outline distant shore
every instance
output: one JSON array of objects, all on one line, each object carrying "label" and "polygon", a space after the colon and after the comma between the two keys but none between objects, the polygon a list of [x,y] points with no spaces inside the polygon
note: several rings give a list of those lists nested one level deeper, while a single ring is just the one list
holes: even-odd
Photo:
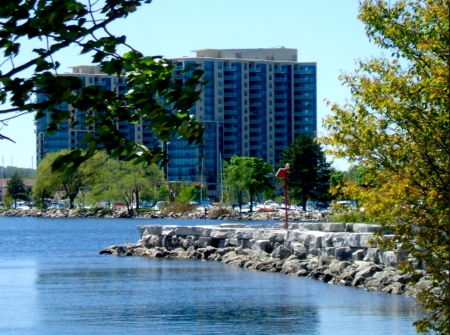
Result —
[{"label": "distant shore", "polygon": [[[160,211],[140,212],[130,216],[128,212],[123,210],[112,210],[101,208],[96,210],[86,209],[52,209],[48,210],[34,209],[25,210],[17,209],[0,210],[0,216],[7,217],[37,217],[60,218],[66,217],[75,218],[125,218],[148,219],[207,219],[228,220],[281,221],[285,219],[285,211],[263,212],[242,212],[234,211],[230,214],[219,215],[218,217],[211,217],[202,210],[195,210],[181,214],[177,213]],[[300,212],[289,211],[289,221],[324,221],[325,217],[321,212]]]}]

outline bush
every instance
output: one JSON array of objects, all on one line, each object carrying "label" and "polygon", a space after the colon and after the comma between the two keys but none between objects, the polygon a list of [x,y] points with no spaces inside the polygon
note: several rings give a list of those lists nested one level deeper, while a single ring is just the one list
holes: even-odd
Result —
[{"label": "bush", "polygon": [[232,213],[232,211],[228,208],[224,206],[218,206],[220,207],[215,207],[208,210],[208,218],[211,219],[216,219],[221,216],[224,215],[228,215]]},{"label": "bush", "polygon": [[193,211],[196,207],[195,205],[187,203],[175,201],[166,206],[163,211],[165,213],[177,213],[184,214],[184,213]]},{"label": "bush", "polygon": [[351,223],[372,223],[372,222],[369,218],[364,212],[357,209],[338,209],[337,211],[332,214],[328,217],[328,221],[336,222]]}]

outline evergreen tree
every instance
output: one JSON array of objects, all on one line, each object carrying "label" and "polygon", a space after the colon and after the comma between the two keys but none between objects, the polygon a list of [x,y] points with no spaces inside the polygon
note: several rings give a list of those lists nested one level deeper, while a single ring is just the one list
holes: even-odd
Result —
[{"label": "evergreen tree", "polygon": [[22,178],[19,177],[17,173],[15,173],[8,182],[7,187],[8,195],[13,199],[14,203],[14,208],[17,208],[17,200],[27,200],[28,196],[27,195],[27,190]]},{"label": "evergreen tree", "polygon": [[281,165],[284,166],[288,163],[290,166],[288,177],[288,186],[293,197],[301,200],[303,210],[306,210],[306,203],[309,198],[320,199],[323,194],[328,194],[330,174],[330,167],[331,163],[328,163],[320,144],[316,142],[308,135],[304,134],[298,136],[290,146],[286,148],[282,155]]}]

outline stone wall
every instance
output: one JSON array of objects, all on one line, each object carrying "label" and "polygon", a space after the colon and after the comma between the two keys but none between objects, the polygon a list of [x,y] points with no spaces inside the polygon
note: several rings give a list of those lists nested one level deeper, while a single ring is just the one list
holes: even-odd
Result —
[{"label": "stone wall", "polygon": [[426,271],[418,266],[414,273],[406,274],[397,269],[398,252],[386,251],[372,246],[369,242],[374,231],[380,228],[375,225],[310,222],[293,223],[286,231],[283,222],[272,227],[268,225],[250,225],[226,223],[214,226],[190,226],[164,225],[138,226],[142,238],[138,242],[107,247],[100,254],[114,254],[120,256],[133,256],[183,258],[217,261],[259,271],[278,272],[294,276],[308,277],[328,283],[359,288],[372,291],[380,291],[414,297],[422,289],[429,287],[431,281]]},{"label": "stone wall", "polygon": [[[308,255],[321,256],[330,256],[342,261],[356,261],[363,260],[386,266],[397,266],[398,261],[397,254],[393,251],[388,251],[374,247],[370,243],[374,231],[380,228],[376,225],[312,222],[292,223],[289,230],[282,228],[285,223],[278,223],[273,227],[266,225],[222,224],[215,226],[184,226],[168,225],[162,226],[158,225],[138,226],[141,234],[141,242],[148,248],[163,247],[170,251],[179,248],[187,249],[192,246],[202,248],[209,246],[217,248],[238,247],[245,249],[260,250],[271,254],[286,250],[293,254],[302,255],[305,259]],[[385,236],[390,239],[390,234]]]}]

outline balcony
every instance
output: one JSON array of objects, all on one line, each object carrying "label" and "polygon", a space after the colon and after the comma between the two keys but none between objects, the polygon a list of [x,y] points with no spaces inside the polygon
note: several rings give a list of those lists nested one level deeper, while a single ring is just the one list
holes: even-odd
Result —
[{"label": "balcony", "polygon": [[277,73],[287,73],[287,70],[285,69],[275,69],[274,72]]},{"label": "balcony", "polygon": [[262,132],[262,128],[260,127],[250,127],[250,132],[256,133],[260,133]]},{"label": "balcony", "polygon": [[228,149],[235,150],[237,149],[237,145],[224,145],[224,149]]},{"label": "balcony", "polygon": [[228,118],[226,116],[224,121],[228,123],[237,123],[237,118]]},{"label": "balcony", "polygon": [[237,97],[237,94],[235,93],[224,93],[224,97],[228,98],[229,97]]},{"label": "balcony", "polygon": [[237,137],[235,136],[224,136],[224,140],[227,141],[237,141]]},{"label": "balcony", "polygon": [[237,87],[237,85],[235,84],[226,84],[225,83],[224,88],[229,89],[236,89]]},{"label": "balcony", "polygon": [[311,83],[314,82],[314,78],[312,77],[302,77],[300,78],[294,78],[294,83],[298,83],[309,82]]},{"label": "balcony", "polygon": [[249,97],[252,98],[262,98],[263,97],[262,94],[250,94]]},{"label": "balcony", "polygon": [[253,68],[249,68],[249,72],[253,73],[257,72],[261,72],[261,68],[257,67],[251,67]]},{"label": "balcony", "polygon": [[224,78],[226,80],[236,80],[237,78],[238,77],[234,74],[232,75],[225,75]]},{"label": "balcony", "polygon": [[251,145],[250,148],[252,150],[262,150],[262,146],[260,145]]},{"label": "balcony", "polygon": [[232,66],[225,66],[224,69],[224,71],[236,71],[236,67]]},{"label": "balcony", "polygon": [[233,106],[233,107],[237,106],[237,102],[235,101],[225,101],[224,104],[224,106]]},{"label": "balcony", "polygon": [[288,97],[288,95],[286,94],[275,94],[275,99],[287,99]]},{"label": "balcony", "polygon": [[283,150],[284,151],[286,147],[287,146],[282,145],[284,146],[275,146],[275,150]]},{"label": "balcony", "polygon": [[294,70],[294,74],[313,74],[315,73],[313,68],[308,68],[306,69],[298,69]]},{"label": "balcony", "polygon": [[224,111],[224,115],[236,115],[238,114],[237,109],[231,108],[233,109],[225,109]]},{"label": "balcony", "polygon": [[261,102],[250,102],[250,107],[262,107],[263,105],[263,103]]},{"label": "balcony", "polygon": [[276,83],[279,82],[287,82],[288,80],[288,78],[286,77],[277,77],[279,78],[275,78],[274,80]]},{"label": "balcony", "polygon": [[257,118],[259,119],[250,119],[249,122],[251,125],[254,124],[259,124],[257,125],[261,124],[261,119]]},{"label": "balcony", "polygon": [[250,141],[262,141],[262,137],[260,136],[250,136]]},{"label": "balcony", "polygon": [[297,94],[293,97],[295,98],[293,99],[314,99],[315,97],[315,95],[311,93],[309,93],[303,92],[305,93]]},{"label": "balcony", "polygon": [[249,81],[262,81],[262,76],[250,76],[249,79]]},{"label": "balcony", "polygon": [[252,89],[258,89],[258,90],[262,89],[262,85],[250,85],[249,88]]}]

